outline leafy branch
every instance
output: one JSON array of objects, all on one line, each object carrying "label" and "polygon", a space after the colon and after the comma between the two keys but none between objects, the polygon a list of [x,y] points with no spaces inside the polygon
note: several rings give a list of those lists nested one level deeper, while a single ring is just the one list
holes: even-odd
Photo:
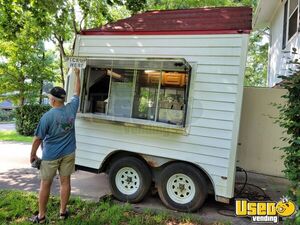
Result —
[{"label": "leafy branch", "polygon": [[[287,93],[282,96],[285,102],[281,104],[277,104],[277,108],[279,109],[279,117],[275,122],[279,124],[284,130],[287,135],[281,139],[287,143],[287,145],[278,149],[284,152],[283,156],[285,169],[283,171],[287,179],[291,182],[291,186],[289,191],[289,195],[293,201],[295,201],[298,206],[300,205],[300,67],[298,58],[289,62],[293,65],[292,74],[291,76],[278,76],[283,80],[280,84],[281,87],[287,90]],[[300,212],[299,209],[295,217],[291,219],[286,221],[287,224],[300,224]],[[292,54],[296,55],[296,49],[294,49]]]}]

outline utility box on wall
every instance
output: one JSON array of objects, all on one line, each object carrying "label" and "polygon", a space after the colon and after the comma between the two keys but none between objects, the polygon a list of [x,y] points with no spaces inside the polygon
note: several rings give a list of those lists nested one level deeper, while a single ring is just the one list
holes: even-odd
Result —
[{"label": "utility box on wall", "polygon": [[283,177],[285,175],[281,172],[284,168],[282,156],[284,152],[272,148],[283,146],[285,143],[280,139],[284,134],[282,129],[275,121],[279,114],[278,109],[271,103],[283,103],[282,95],[286,93],[285,89],[273,88],[265,88],[245,87],[244,90],[242,111],[239,138],[239,144],[237,152],[237,164],[246,170],[252,172],[275,176]]}]

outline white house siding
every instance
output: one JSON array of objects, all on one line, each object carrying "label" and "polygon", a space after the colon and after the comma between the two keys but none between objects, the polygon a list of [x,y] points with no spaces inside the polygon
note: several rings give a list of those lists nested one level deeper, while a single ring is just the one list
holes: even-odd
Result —
[{"label": "white house siding", "polygon": [[239,34],[235,35],[217,35],[151,36],[78,36],[76,52],[78,56],[93,57],[151,57],[184,58],[193,66],[192,71],[188,118],[188,131],[187,135],[137,128],[130,126],[108,124],[97,121],[88,121],[80,118],[76,120],[77,152],[76,164],[94,168],[99,168],[102,160],[106,157],[109,152],[119,149],[135,152],[140,152],[151,155],[187,161],[196,163],[206,171],[213,181],[216,195],[227,197],[233,197],[233,188],[237,138],[241,107],[242,89],[248,39],[248,34]]},{"label": "white house siding", "polygon": [[294,55],[290,54],[292,48],[297,48],[300,52],[300,45],[299,34],[298,32],[288,41],[284,50],[282,50],[283,32],[284,5],[284,1],[275,13],[272,17],[272,22],[270,26],[270,32],[271,40],[270,38],[269,60],[268,83],[269,86],[272,87],[277,83],[282,80],[277,77],[280,75],[287,75],[288,71],[287,69],[291,66],[286,63],[289,61],[288,57],[299,57],[299,55]]}]

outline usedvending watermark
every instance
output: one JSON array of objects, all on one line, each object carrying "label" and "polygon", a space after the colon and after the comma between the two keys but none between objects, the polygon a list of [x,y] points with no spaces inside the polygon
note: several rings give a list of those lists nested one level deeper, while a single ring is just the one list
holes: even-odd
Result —
[{"label": "usedvending watermark", "polygon": [[235,215],[238,217],[250,217],[252,221],[252,222],[259,223],[273,223],[275,224],[279,222],[279,217],[289,217],[293,215],[296,211],[296,206],[294,202],[290,200],[286,197],[284,197],[279,201],[278,202],[272,201],[250,201],[247,199],[236,199],[235,202]]},{"label": "usedvending watermark", "polygon": [[86,66],[86,60],[85,58],[75,57],[69,57],[67,63],[69,68],[75,68],[84,69]]}]

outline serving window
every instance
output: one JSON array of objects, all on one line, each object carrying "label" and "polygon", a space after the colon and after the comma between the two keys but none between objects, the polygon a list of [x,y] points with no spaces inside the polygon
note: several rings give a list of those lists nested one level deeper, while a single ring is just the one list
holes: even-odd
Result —
[{"label": "serving window", "polygon": [[181,59],[135,59],[131,60],[125,59],[88,59],[84,75],[84,81],[81,102],[81,112],[86,113],[91,113],[95,115],[100,115],[104,118],[111,118],[115,121],[119,120],[125,122],[127,117],[132,122],[136,121],[140,123],[151,121],[156,124],[169,124],[178,127],[185,127],[186,113],[188,101],[188,91],[191,68],[185,60]]}]

